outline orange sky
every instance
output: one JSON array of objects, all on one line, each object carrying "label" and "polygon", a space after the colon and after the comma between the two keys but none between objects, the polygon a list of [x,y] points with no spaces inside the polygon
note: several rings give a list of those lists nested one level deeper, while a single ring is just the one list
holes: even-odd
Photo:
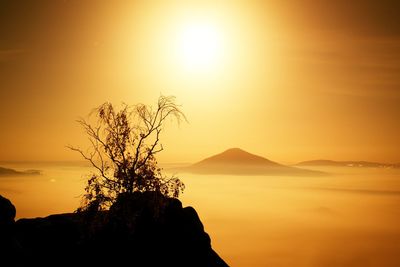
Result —
[{"label": "orange sky", "polygon": [[[5,0],[0,2],[0,160],[74,160],[80,157],[64,147],[68,144],[85,146],[85,137],[74,120],[89,113],[91,109],[105,101],[154,104],[160,94],[176,96],[188,118],[190,124],[170,125],[163,138],[165,150],[159,158],[165,162],[192,162],[231,147],[239,147],[281,162],[294,162],[316,158],[400,162],[400,19],[397,13],[400,4],[396,1],[165,1],[50,1],[19,1]],[[218,45],[209,61],[198,67],[183,57],[185,50],[181,43],[182,32],[193,31],[197,27],[211,29],[210,35],[218,40]],[[201,40],[189,46],[189,50],[197,46]]]}]

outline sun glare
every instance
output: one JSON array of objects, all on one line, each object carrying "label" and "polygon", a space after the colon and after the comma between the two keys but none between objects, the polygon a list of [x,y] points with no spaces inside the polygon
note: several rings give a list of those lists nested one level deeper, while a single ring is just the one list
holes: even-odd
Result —
[{"label": "sun glare", "polygon": [[179,33],[177,49],[180,59],[185,69],[193,71],[208,71],[215,68],[220,59],[222,51],[222,46],[221,33],[215,25],[204,23],[191,23],[184,26]]}]

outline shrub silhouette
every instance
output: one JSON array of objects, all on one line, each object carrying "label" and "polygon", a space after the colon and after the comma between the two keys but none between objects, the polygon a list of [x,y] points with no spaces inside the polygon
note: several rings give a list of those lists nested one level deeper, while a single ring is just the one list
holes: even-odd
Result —
[{"label": "shrub silhouette", "polygon": [[88,179],[82,204],[78,211],[95,211],[107,209],[114,203],[119,195],[137,192],[145,192],[152,191],[168,197],[178,198],[184,187],[182,181],[175,176],[169,177],[162,175],[161,170],[157,165],[155,155],[164,149],[160,141],[160,137],[164,124],[168,118],[176,119],[178,123],[186,118],[175,102],[175,98],[171,96],[160,96],[155,109],[142,103],[132,107],[124,104],[120,110],[116,110],[112,104],[107,102],[94,109],[89,117],[95,118],[95,122],[91,123],[84,119],[78,120],[90,140],[91,146],[87,151],[75,147],[69,146],[71,150],[79,152],[95,169]]}]

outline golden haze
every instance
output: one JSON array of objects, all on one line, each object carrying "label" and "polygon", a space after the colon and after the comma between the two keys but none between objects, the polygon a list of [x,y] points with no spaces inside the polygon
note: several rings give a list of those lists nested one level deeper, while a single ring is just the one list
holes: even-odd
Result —
[{"label": "golden haze", "polygon": [[[398,150],[400,146],[399,102],[400,38],[392,5],[366,1],[360,5],[326,1],[149,1],[95,1],[44,1],[38,4],[27,1],[24,5],[5,0],[1,10],[0,77],[1,83],[0,104],[0,160],[74,160],[80,157],[64,148],[68,144],[81,144],[84,148],[86,140],[74,120],[104,101],[152,104],[160,94],[176,96],[191,123],[179,127],[169,126],[163,139],[165,150],[159,158],[164,162],[194,161],[231,147],[240,147],[282,162],[291,162],[319,158],[400,162]],[[200,34],[193,37],[181,37],[197,28]],[[202,46],[196,48],[197,42],[202,42]]]},{"label": "golden haze", "polygon": [[[160,94],[176,96],[189,120],[188,124],[168,125],[162,137],[165,151],[158,157],[163,166],[172,166],[165,163],[194,162],[232,147],[238,147],[281,163],[289,163],[322,158],[336,160],[365,160],[400,164],[400,22],[398,14],[400,2],[396,0],[355,0],[351,1],[311,0],[151,1],[109,1],[51,0],[25,1],[1,0],[0,9],[0,161],[58,161],[81,160],[80,155],[64,147],[69,144],[85,148],[88,144],[84,134],[75,120],[103,102],[155,104]],[[330,177],[209,175],[179,174],[187,186],[181,202],[195,207],[212,239],[212,247],[232,266],[348,266],[355,267],[378,266],[398,266],[400,245],[399,212],[400,181],[398,169],[370,168],[324,167]],[[18,170],[40,169],[44,174],[36,176],[1,176],[0,194],[12,200],[17,208],[17,218],[42,216],[73,211],[78,205],[90,167],[79,162],[4,162],[0,165]]]}]

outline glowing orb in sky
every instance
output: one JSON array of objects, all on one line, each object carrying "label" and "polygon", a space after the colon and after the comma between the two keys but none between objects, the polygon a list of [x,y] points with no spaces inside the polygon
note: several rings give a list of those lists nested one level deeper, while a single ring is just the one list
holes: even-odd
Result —
[{"label": "glowing orb in sky", "polygon": [[187,70],[196,71],[207,71],[215,68],[218,63],[223,52],[222,46],[221,33],[216,26],[212,25],[212,24],[196,22],[197,23],[189,23],[184,25],[179,33],[178,40],[178,53],[181,61]]}]

